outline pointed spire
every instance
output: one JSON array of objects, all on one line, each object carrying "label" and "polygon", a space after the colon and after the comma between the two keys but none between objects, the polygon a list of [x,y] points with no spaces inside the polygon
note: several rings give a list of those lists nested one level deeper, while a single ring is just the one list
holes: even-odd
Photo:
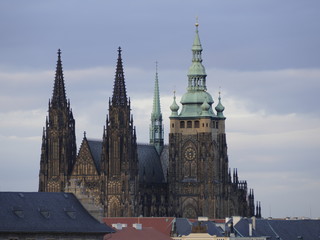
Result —
[{"label": "pointed spire", "polygon": [[188,72],[188,90],[195,90],[197,91],[202,90],[206,90],[206,72],[204,67],[202,64],[202,58],[201,54],[203,49],[200,41],[198,28],[199,24],[197,19],[195,26],[196,26],[196,32],[194,40],[192,47],[192,64]]},{"label": "pointed spire", "polygon": [[116,73],[115,77],[113,94],[112,99],[112,105],[115,106],[120,106],[127,105],[127,101],[126,90],[124,75],[122,62],[121,53],[121,49],[119,46],[118,51],[118,58],[117,62]]},{"label": "pointed spire", "polygon": [[67,101],[66,97],[64,80],[63,73],[61,57],[61,51],[62,50],[58,49],[58,57],[56,69],[55,80],[54,85],[53,94],[51,102],[52,106],[67,106]]},{"label": "pointed spire", "polygon": [[156,73],[155,80],[154,91],[153,108],[152,113],[151,115],[152,119],[160,119],[162,120],[161,108],[160,103],[159,85],[158,78],[158,62],[156,62]]},{"label": "pointed spire", "polygon": [[150,136],[150,144],[154,145],[158,153],[159,154],[160,154],[163,148],[163,141],[164,143],[163,134],[162,115],[160,105],[159,87],[158,78],[158,62],[156,62],[156,68],[155,85],[154,90],[153,109],[151,115]]},{"label": "pointed spire", "polygon": [[[192,48],[192,51],[201,51],[203,50],[202,47],[199,36],[198,25],[199,27],[198,18],[196,18],[196,24],[195,22],[196,29],[196,33]],[[199,60],[201,60],[200,58]]]}]

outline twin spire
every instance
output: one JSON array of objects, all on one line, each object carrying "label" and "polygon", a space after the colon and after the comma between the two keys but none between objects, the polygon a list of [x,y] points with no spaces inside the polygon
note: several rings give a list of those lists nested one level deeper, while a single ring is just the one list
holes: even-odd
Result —
[{"label": "twin spire", "polygon": [[118,51],[118,55],[116,71],[112,100],[112,105],[115,106],[122,106],[127,105],[128,100],[127,102],[126,89],[124,75],[122,60],[121,55],[121,49],[119,46]]},{"label": "twin spire", "polygon": [[53,93],[51,101],[52,106],[59,106],[59,107],[63,106],[67,106],[67,100],[65,90],[65,86],[64,81],[62,64],[61,57],[61,51],[62,50],[58,49],[58,58],[57,62],[55,78],[54,85]]}]

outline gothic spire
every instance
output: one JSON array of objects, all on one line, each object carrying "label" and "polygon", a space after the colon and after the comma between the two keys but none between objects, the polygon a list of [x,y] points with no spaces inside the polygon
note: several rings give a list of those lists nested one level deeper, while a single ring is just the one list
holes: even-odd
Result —
[{"label": "gothic spire", "polygon": [[159,87],[158,79],[157,62],[156,63],[156,69],[155,86],[154,90],[153,109],[151,115],[150,136],[150,144],[154,145],[158,153],[160,154],[163,148],[163,132],[162,119],[162,115],[160,106]]},{"label": "gothic spire", "polygon": [[121,49],[119,46],[118,51],[118,58],[117,62],[116,73],[115,77],[113,94],[112,99],[112,105],[115,106],[122,106],[127,104],[126,88],[125,83],[123,67],[122,62],[121,53]]},{"label": "gothic spire", "polygon": [[63,73],[61,57],[61,51],[62,50],[58,49],[58,58],[57,62],[55,78],[54,85],[53,94],[51,102],[52,106],[67,106],[67,101],[66,97],[64,80]]},{"label": "gothic spire", "polygon": [[162,116],[160,102],[159,90],[158,75],[158,64],[156,61],[156,71],[155,82],[154,91],[153,106],[153,110],[151,115],[152,119],[161,119],[162,121]]}]

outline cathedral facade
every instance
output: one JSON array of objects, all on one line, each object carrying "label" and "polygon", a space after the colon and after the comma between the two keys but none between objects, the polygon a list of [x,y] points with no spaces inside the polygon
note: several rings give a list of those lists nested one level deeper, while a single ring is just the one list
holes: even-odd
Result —
[{"label": "cathedral facade", "polygon": [[247,181],[239,181],[237,170],[230,171],[228,163],[224,110],[219,93],[218,104],[214,107],[213,97],[207,92],[205,68],[202,64],[202,50],[197,23],[195,37],[192,47],[192,63],[188,72],[187,91],[183,96],[181,100],[182,107],[180,113],[175,95],[171,106],[170,129],[168,145],[164,145],[164,136],[160,101],[158,72],[156,71],[153,105],[150,126],[150,144],[137,144],[136,130],[134,126],[130,100],[127,96],[121,52],[119,48],[112,96],[109,100],[109,112],[107,116],[102,139],[98,140],[90,139],[84,134],[78,153],[76,149],[75,122],[69,101],[66,97],[60,49],[58,53],[58,58],[52,98],[49,102],[48,116],[43,130],[39,179],[39,191],[50,192],[71,192],[86,202],[90,201],[103,211],[103,215],[109,217],[158,216],[169,216],[193,218],[200,216],[207,216],[211,218],[223,218],[236,215],[249,217],[254,216],[261,217],[260,203],[255,207],[253,190],[247,188]]}]

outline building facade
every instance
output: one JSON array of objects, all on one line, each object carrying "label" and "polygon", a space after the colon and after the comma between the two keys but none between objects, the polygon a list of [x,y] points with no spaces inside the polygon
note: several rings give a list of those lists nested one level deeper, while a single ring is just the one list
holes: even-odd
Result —
[{"label": "building facade", "polygon": [[49,113],[43,133],[39,180],[39,191],[57,192],[62,191],[72,192],[82,195],[81,199],[90,198],[97,206],[102,208],[105,216],[111,217],[154,216],[171,216],[193,218],[202,215],[214,218],[222,218],[233,215],[250,216],[259,215],[259,209],[255,212],[254,197],[253,190],[248,190],[246,181],[239,181],[237,170],[233,170],[233,177],[228,162],[224,110],[219,93],[218,103],[214,109],[214,101],[206,87],[206,73],[202,61],[202,50],[198,30],[198,24],[196,24],[196,33],[192,48],[192,64],[188,72],[187,91],[183,96],[181,100],[182,107],[180,112],[175,96],[171,107],[169,144],[164,146],[164,138],[159,89],[158,71],[156,71],[153,105],[150,124],[150,144],[139,144],[136,140],[136,130],[134,126],[130,100],[127,96],[121,52],[119,47],[113,91],[113,95],[109,100],[109,112],[101,141],[88,139],[85,133],[77,155],[76,152],[75,123],[70,106],[70,101],[66,100],[60,49],[59,51],[53,95],[49,105]]}]

